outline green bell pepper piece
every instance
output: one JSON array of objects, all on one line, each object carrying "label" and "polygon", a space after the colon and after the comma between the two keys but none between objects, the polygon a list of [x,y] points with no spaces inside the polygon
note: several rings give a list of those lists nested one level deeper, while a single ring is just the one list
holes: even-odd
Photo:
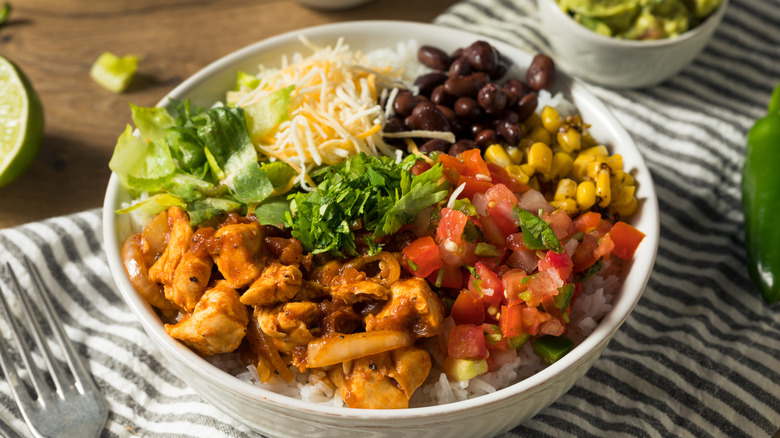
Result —
[{"label": "green bell pepper piece", "polygon": [[759,290],[767,303],[771,304],[780,301],[780,215],[778,211],[780,204],[780,172],[777,167],[780,163],[780,83],[771,96],[766,116],[756,121],[748,134],[744,165],[742,171],[742,203],[745,219],[746,248],[748,259],[748,268],[752,281]]}]

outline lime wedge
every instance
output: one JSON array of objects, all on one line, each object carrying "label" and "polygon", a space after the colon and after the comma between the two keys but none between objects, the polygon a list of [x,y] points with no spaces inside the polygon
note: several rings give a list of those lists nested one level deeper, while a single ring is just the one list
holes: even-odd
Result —
[{"label": "lime wedge", "polygon": [[43,139],[44,123],[43,109],[40,101],[29,81],[18,67],[6,58],[0,56],[0,188],[18,177],[35,159]]},{"label": "lime wedge", "polygon": [[138,62],[138,57],[134,55],[129,55],[120,57],[108,52],[103,52],[93,65],[90,71],[90,75],[92,79],[107,89],[116,93],[121,93],[126,89],[133,77],[136,71]]}]

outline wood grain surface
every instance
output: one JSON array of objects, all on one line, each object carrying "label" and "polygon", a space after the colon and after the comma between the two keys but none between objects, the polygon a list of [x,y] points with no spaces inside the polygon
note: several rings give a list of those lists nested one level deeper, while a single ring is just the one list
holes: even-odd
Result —
[{"label": "wood grain surface", "polygon": [[[10,19],[0,30],[0,53],[17,63],[30,78],[43,103],[45,115],[45,136],[39,155],[29,169],[18,180],[0,189],[0,229],[101,206],[110,173],[107,165],[118,136],[130,120],[129,103],[151,107],[181,81],[213,61],[237,49],[274,35],[314,25],[353,20],[384,19],[429,22],[452,4],[455,0],[379,0],[345,11],[329,12],[307,9],[290,0],[10,0],[13,7]],[[89,71],[92,64],[104,50],[120,55],[135,53],[142,57],[136,79],[124,94],[114,94],[90,80]]]}]

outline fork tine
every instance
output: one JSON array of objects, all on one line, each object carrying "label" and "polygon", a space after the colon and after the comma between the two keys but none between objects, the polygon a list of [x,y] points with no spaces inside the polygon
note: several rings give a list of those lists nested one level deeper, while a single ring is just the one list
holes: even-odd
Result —
[{"label": "fork tine", "polygon": [[[57,391],[61,397],[65,386],[65,376],[59,364],[52,360],[53,356],[44,337],[43,332],[37,320],[33,315],[29,297],[23,290],[16,275],[7,262],[6,268],[10,273],[11,279],[21,303],[23,312],[29,329],[31,327],[31,333],[47,368],[49,371]],[[45,403],[51,399],[51,391],[47,391],[40,386],[47,385],[38,368],[32,360],[30,355],[29,348],[24,348],[19,342],[18,347],[24,352],[25,364],[30,375],[30,379],[38,394],[39,398]],[[21,337],[17,334],[17,341],[21,341]],[[39,294],[35,287],[31,289]]]},{"label": "fork tine", "polygon": [[[0,336],[0,364],[7,379],[13,395],[20,407],[25,406],[29,406],[33,403],[27,390],[18,375],[16,367],[10,357],[8,346],[2,336]],[[15,319],[12,314],[5,298],[2,288],[0,288],[0,309],[11,330],[11,335],[19,352],[28,368],[31,368],[27,364],[32,362],[31,358],[27,349],[23,348],[18,326]],[[22,413],[26,416],[23,408]],[[4,271],[9,270],[5,267]]]},{"label": "fork tine", "polygon": [[25,256],[23,259],[33,279],[34,287],[38,296],[46,320],[50,322],[51,329],[58,343],[63,350],[66,361],[73,375],[77,387],[82,394],[88,389],[98,390],[90,374],[85,367],[82,360],[78,360],[79,357],[70,339],[65,333],[61,320],[56,313],[48,296],[43,291],[47,290],[44,285],[40,272],[36,266]]}]

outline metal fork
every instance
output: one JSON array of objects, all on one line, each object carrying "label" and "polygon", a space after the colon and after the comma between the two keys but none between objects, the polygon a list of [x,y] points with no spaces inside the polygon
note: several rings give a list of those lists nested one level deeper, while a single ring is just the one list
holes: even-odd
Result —
[{"label": "metal fork", "polygon": [[8,346],[0,335],[0,365],[26,423],[35,437],[83,437],[98,436],[103,429],[108,415],[107,404],[65,333],[61,324],[46,293],[44,283],[38,270],[28,259],[23,259],[32,280],[31,294],[36,296],[36,301],[56,340],[71,374],[66,374],[60,362],[51,353],[37,318],[33,316],[30,299],[22,289],[16,275],[7,262],[5,268],[16,294],[21,302],[27,325],[45,365],[54,387],[50,385],[33,360],[29,347],[25,343],[20,333],[20,328],[10,311],[2,290],[0,290],[0,311],[11,329],[11,336],[28,372],[30,382],[37,396],[32,396],[11,359]]}]

